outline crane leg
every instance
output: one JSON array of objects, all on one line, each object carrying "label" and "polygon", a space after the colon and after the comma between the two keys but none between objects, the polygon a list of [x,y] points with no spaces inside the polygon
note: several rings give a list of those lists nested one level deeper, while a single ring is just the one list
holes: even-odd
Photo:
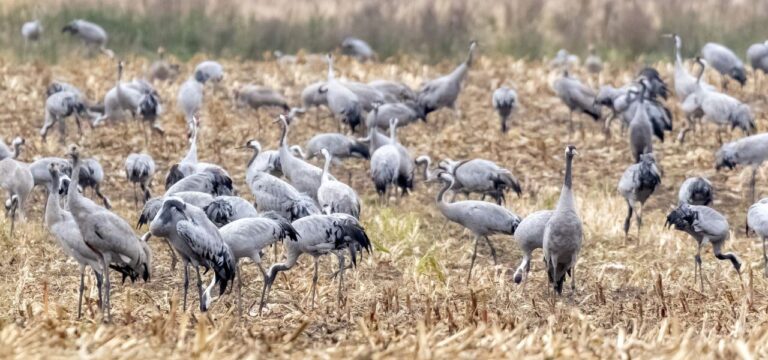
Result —
[{"label": "crane leg", "polygon": [[133,189],[134,201],[135,207],[138,207],[138,198],[136,186],[136,183],[133,183]]},{"label": "crane leg", "polygon": [[757,168],[753,167],[751,176],[750,185],[750,196],[752,203],[754,203],[756,199],[756,189],[755,191],[756,178]]},{"label": "crane leg", "polygon": [[339,264],[339,281],[338,300],[339,306],[342,306],[343,302],[343,288],[344,276],[343,276],[345,268],[345,259],[343,254],[339,254],[338,256]]},{"label": "crane leg", "polygon": [[476,235],[475,238],[475,243],[473,252],[471,260],[471,264],[469,270],[467,280],[467,285],[469,285],[471,278],[473,267],[475,262],[478,244],[480,236]]},{"label": "crane leg", "polygon": [[93,188],[94,191],[97,196],[101,199],[103,203],[105,208],[109,210],[112,208],[111,204],[109,200],[106,196],[101,193],[100,188],[100,184],[97,183]]},{"label": "crane leg", "polygon": [[239,264],[240,263],[236,264],[237,287],[237,301],[238,313],[238,317],[242,318],[242,273]]},{"label": "crane leg", "polygon": [[110,300],[111,284],[109,272],[109,263],[106,258],[102,257],[101,264],[104,276],[104,299],[102,309],[103,322],[109,323],[111,320],[110,312],[111,308]]},{"label": "crane leg", "polygon": [[624,231],[625,235],[624,239],[625,241],[625,245],[627,245],[628,241],[628,233],[631,222],[632,212],[633,214],[633,208],[631,203],[627,200],[628,211],[624,223]]},{"label": "crane leg", "polygon": [[185,261],[184,266],[184,273],[183,294],[183,308],[185,312],[187,309],[186,305],[187,303],[187,298],[189,282],[189,273],[188,271],[189,267],[189,263]]},{"label": "crane leg", "polygon": [[175,271],[176,265],[178,261],[178,258],[175,251],[169,241],[166,241],[166,245],[168,246],[170,253],[171,260],[171,264],[170,269],[172,272]]},{"label": "crane leg", "polygon": [[490,249],[491,253],[494,263],[494,265],[498,265],[497,256],[496,250],[489,238],[487,236],[485,237],[484,237]]},{"label": "crane leg", "polygon": [[203,289],[204,284],[203,283],[200,273],[199,266],[195,267],[197,278],[197,283],[199,298],[199,304],[201,312],[205,312],[207,310],[205,306],[205,299]]},{"label": "crane leg", "polygon": [[314,260],[314,270],[312,287],[311,292],[311,306],[314,310],[315,299],[316,289],[318,277],[319,261],[319,257],[315,257]]},{"label": "crane leg", "polygon": [[525,253],[522,260],[514,275],[514,282],[518,284],[522,283],[526,279],[527,275],[527,271],[529,270],[530,266],[530,255]]},{"label": "crane leg", "polygon": [[80,279],[78,307],[78,317],[77,315],[78,320],[81,318],[82,314],[82,306],[84,287],[84,283],[85,265],[80,265]]},{"label": "crane leg", "polygon": [[92,269],[96,278],[96,283],[98,291],[98,306],[99,308],[103,308],[102,286],[103,284],[103,276],[96,269]]},{"label": "crane leg", "polygon": [[700,290],[703,294],[703,282],[702,265],[701,267],[702,262],[700,254],[701,252],[702,244],[699,244],[697,248],[697,253],[695,257],[696,266],[700,283]]},{"label": "crane leg", "polygon": [[574,129],[573,118],[572,120],[573,115],[573,111],[569,111],[568,121],[569,139],[573,135]]},{"label": "crane leg", "polygon": [[766,253],[766,237],[764,236],[762,237],[763,249],[764,269],[764,277],[767,277],[768,279],[768,256]]},{"label": "crane leg", "polygon": [[642,219],[643,207],[643,203],[641,203],[640,205],[639,212],[638,210],[636,215],[637,225],[637,240],[639,246],[641,242],[641,236],[640,238],[641,233]]}]

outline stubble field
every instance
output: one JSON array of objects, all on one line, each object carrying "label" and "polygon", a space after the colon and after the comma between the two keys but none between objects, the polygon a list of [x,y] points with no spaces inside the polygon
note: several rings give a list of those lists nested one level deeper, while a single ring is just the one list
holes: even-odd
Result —
[{"label": "stubble field", "polygon": [[[633,225],[629,243],[625,245],[621,226],[627,207],[615,190],[619,177],[631,160],[626,139],[615,126],[609,139],[598,124],[578,116],[581,127],[572,140],[580,152],[574,163],[575,195],[586,233],[577,271],[575,294],[568,285],[562,297],[551,299],[540,251],[536,251],[527,284],[517,287],[510,279],[522,256],[511,236],[494,236],[501,260],[495,267],[486,246],[481,246],[471,283],[465,284],[472,250],[471,235],[453,223],[446,225],[435,205],[436,185],[426,186],[420,173],[413,194],[379,206],[365,160],[350,160],[332,171],[344,181],[347,168],[353,173],[351,185],[363,199],[362,219],[375,250],[347,274],[345,306],[336,302],[335,259],[322,259],[317,306],[310,308],[311,260],[304,256],[297,267],[276,278],[267,312],[258,317],[255,308],[238,318],[234,292],[217,299],[209,313],[200,314],[194,295],[187,311],[180,307],[182,271],[171,272],[167,247],[155,239],[151,244],[154,254],[151,282],[113,286],[113,324],[102,325],[92,278],[87,280],[87,308],[81,321],[76,319],[78,266],[66,257],[42,225],[43,190],[37,188],[28,206],[28,221],[18,226],[14,238],[8,235],[9,222],[0,219],[0,357],[197,358],[281,357],[430,358],[549,358],[559,356],[586,358],[735,358],[768,357],[768,307],[760,241],[744,234],[748,170],[715,173],[714,153],[718,147],[713,127],[706,127],[683,146],[673,142],[674,136],[654,145],[663,174],[662,185],[646,205],[644,226],[639,239]],[[430,115],[429,121],[400,129],[399,135],[414,157],[425,153],[436,159],[487,158],[507,167],[522,181],[523,196],[508,195],[507,207],[522,217],[536,210],[553,208],[559,195],[564,167],[563,149],[567,143],[567,111],[550,89],[551,71],[541,63],[481,58],[474,65],[459,100],[460,120],[455,120],[449,110]],[[236,148],[256,138],[267,149],[276,149],[279,133],[275,110],[234,109],[231,90],[250,82],[279,89],[297,106],[302,87],[325,77],[324,63],[290,65],[220,59],[227,73],[221,85],[207,87],[198,152],[201,160],[221,164],[231,173],[241,196],[252,199],[244,180],[244,170],[251,153]],[[0,135],[8,140],[18,134],[28,139],[20,160],[32,162],[36,157],[65,155],[56,132],[43,144],[37,134],[42,123],[45,88],[51,80],[66,80],[85,90],[89,98],[98,101],[115,82],[115,64],[107,59],[71,59],[52,67],[0,59]],[[159,165],[152,193],[160,195],[166,170],[186,154],[186,128],[175,107],[176,92],[185,75],[173,82],[156,84],[167,110],[161,121],[167,133],[164,140],[154,135],[147,146],[138,122],[87,129],[80,139],[70,121],[67,143],[78,142],[84,155],[99,158],[107,176],[103,189],[118,213],[134,225],[139,214],[122,168],[125,157],[132,152],[148,151]],[[693,278],[695,242],[685,234],[663,228],[666,214],[676,202],[679,184],[689,175],[707,175],[716,188],[714,208],[727,215],[733,233],[725,248],[734,250],[745,262],[739,277],[728,262],[716,261],[708,247],[702,268],[708,280],[702,294]],[[337,74],[351,80],[395,79],[417,88],[422,81],[450,71],[453,60],[431,68],[406,58],[379,64],[361,64],[343,59],[336,64]],[[516,87],[522,104],[509,133],[502,136],[489,96],[502,83]],[[290,127],[289,143],[302,144],[315,133],[336,131],[337,125],[325,110],[311,110]],[[255,265],[242,261],[244,305],[258,300],[262,282]],[[753,107],[759,130],[766,129],[764,96],[753,95],[753,82],[732,92]],[[618,85],[630,81],[639,64],[606,69],[597,81]],[[129,58],[125,77],[140,76],[148,60]],[[190,73],[202,56],[182,65],[182,75]],[[671,64],[654,64],[670,82]],[[765,193],[766,175],[758,175],[758,195]],[[271,249],[265,258],[266,266],[274,261]],[[675,113],[675,133],[683,125]]]}]

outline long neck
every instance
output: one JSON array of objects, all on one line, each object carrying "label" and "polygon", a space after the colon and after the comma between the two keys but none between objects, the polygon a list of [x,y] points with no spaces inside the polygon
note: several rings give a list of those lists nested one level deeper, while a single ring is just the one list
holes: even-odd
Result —
[{"label": "long neck", "polygon": [[443,187],[438,193],[436,197],[436,201],[438,205],[438,206],[443,205],[448,203],[444,201],[444,195],[447,190],[452,187],[453,183],[451,182],[445,182],[444,186]]},{"label": "long neck", "polygon": [[192,136],[190,140],[190,146],[188,151],[184,159],[184,161],[193,163],[197,163],[198,162],[197,151],[196,141],[197,137],[197,130],[196,126],[193,130],[193,132]]},{"label": "long neck", "polygon": [[12,159],[17,159],[19,156],[21,152],[21,144],[17,143],[14,146],[13,155]]},{"label": "long neck", "polygon": [[701,64],[700,65],[701,69],[700,70],[697,77],[697,84],[700,84],[702,76],[703,76],[705,70],[705,66]]},{"label": "long neck", "polygon": [[326,153],[325,157],[325,161],[321,177],[321,182],[323,183],[325,182],[330,181],[329,171],[331,160],[331,155]]},{"label": "long neck", "polygon": [[676,65],[682,66],[681,49],[681,41],[679,37],[675,37],[675,49]]},{"label": "long neck", "polygon": [[61,213],[59,197],[59,176],[54,176],[51,182],[48,186],[48,190],[49,190],[46,208],[45,219],[46,226],[50,226],[57,222],[61,219]]},{"label": "long neck", "polygon": [[427,180],[431,178],[430,168],[431,164],[431,159],[427,158],[425,161],[424,168],[424,176],[425,180]]},{"label": "long neck", "polygon": [[328,80],[334,80],[335,76],[333,68],[333,62],[332,58],[329,58],[328,61]]},{"label": "long neck", "polygon": [[572,180],[572,157],[567,155],[566,163],[566,167],[564,181],[560,196],[558,203],[558,209],[564,208],[573,208]]},{"label": "long neck", "polygon": [[68,204],[72,209],[82,201],[82,194],[80,194],[78,190],[78,186],[80,178],[80,172],[81,162],[79,157],[74,157],[72,161],[73,164],[72,169],[72,175],[68,190]]},{"label": "long neck", "polygon": [[259,150],[256,148],[254,148],[254,151],[252,156],[248,162],[247,164],[247,168],[251,168],[250,167],[256,159],[259,154]]},{"label": "long neck", "polygon": [[394,124],[390,124],[390,140],[392,144],[394,144],[398,143],[397,134],[397,126]]}]

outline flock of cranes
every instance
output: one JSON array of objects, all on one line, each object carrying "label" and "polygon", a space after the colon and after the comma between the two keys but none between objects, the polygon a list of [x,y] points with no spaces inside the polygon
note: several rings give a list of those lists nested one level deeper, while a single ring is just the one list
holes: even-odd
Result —
[{"label": "flock of cranes", "polygon": [[[575,270],[584,241],[582,220],[576,209],[574,187],[576,147],[568,144],[564,153],[564,179],[555,209],[544,209],[522,217],[509,210],[506,195],[510,190],[520,195],[523,189],[512,171],[488,159],[440,160],[435,165],[427,154],[416,156],[398,137],[398,129],[426,120],[431,112],[446,108],[460,118],[456,104],[474,59],[478,44],[472,41],[465,60],[445,75],[425,82],[417,92],[395,80],[376,80],[366,84],[337,79],[332,54],[327,55],[327,81],[310,84],[301,92],[301,107],[291,107],[288,100],[272,88],[250,84],[234,92],[238,106],[273,107],[283,112],[274,122],[281,131],[276,150],[264,150],[260,139],[249,139],[241,148],[253,153],[245,172],[246,185],[255,199],[255,204],[237,195],[230,173],[219,164],[198,161],[197,147],[207,84],[224,82],[225,69],[216,61],[202,61],[179,88],[175,104],[186,121],[189,147],[186,155],[166,171],[163,195],[153,197],[151,190],[159,169],[149,153],[127,154],[124,165],[125,177],[133,186],[135,204],[142,203],[137,227],[149,226],[140,237],[128,222],[111,210],[111,202],[99,189],[105,174],[97,160],[81,156],[85,150],[73,145],[66,149],[66,158],[46,157],[29,164],[18,160],[25,140],[18,136],[9,144],[0,141],[0,187],[8,194],[5,204],[13,233],[16,217],[24,218],[31,190],[40,185],[46,192],[44,224],[66,254],[79,263],[81,276],[78,311],[80,317],[86,266],[91,268],[96,278],[104,320],[110,321],[111,270],[126,279],[147,281],[152,273],[152,252],[147,242],[153,237],[164,239],[170,251],[173,271],[179,258],[183,265],[183,304],[186,310],[190,265],[196,273],[200,311],[207,311],[214,302],[214,288],[221,296],[237,281],[239,310],[242,278],[238,260],[249,257],[258,267],[264,279],[260,308],[265,306],[278,273],[290,270],[304,253],[314,259],[311,302],[314,307],[320,257],[332,254],[338,259],[338,302],[344,304],[344,271],[373,247],[361,221],[368,209],[351,185],[352,172],[345,183],[333,175],[333,168],[346,159],[369,160],[369,176],[382,204],[413,191],[418,169],[425,183],[442,183],[435,205],[445,218],[474,234],[474,248],[466,280],[470,284],[479,242],[484,241],[496,263],[498,254],[490,235],[513,236],[524,256],[513,277],[516,283],[525,282],[535,249],[542,249],[550,286],[554,293],[561,293],[567,276],[576,291]],[[663,142],[665,133],[672,131],[672,113],[665,104],[671,92],[656,68],[644,67],[634,81],[619,88],[604,84],[597,92],[568,72],[579,60],[562,49],[550,65],[563,72],[551,87],[569,110],[568,128],[572,133],[574,111],[604,122],[604,129],[609,133],[612,119],[619,118],[631,161],[618,182],[618,193],[626,200],[628,211],[623,227],[626,242],[634,213],[639,239],[644,205],[663,180],[654,155],[654,137]],[[751,201],[755,202],[755,173],[768,156],[768,134],[755,134],[754,116],[749,106],[703,81],[702,74],[709,65],[722,75],[722,89],[726,91],[729,77],[742,85],[747,81],[744,64],[727,47],[712,43],[705,45],[694,62],[700,67],[695,77],[683,65],[680,35],[671,34],[675,47],[674,92],[688,121],[677,139],[682,142],[687,132],[703,122],[715,123],[719,140],[722,127],[741,128],[747,136],[725,144],[716,152],[716,169],[752,166]],[[159,122],[165,109],[151,81],[173,80],[172,69],[163,62],[153,64],[150,78],[123,82],[124,63],[116,58],[116,82],[100,103],[90,102],[76,86],[58,81],[48,86],[40,135],[45,140],[49,129],[58,123],[60,144],[67,143],[66,121],[73,116],[82,137],[81,120],[95,126],[111,126],[133,117],[162,137],[165,133]],[[701,248],[711,243],[717,259],[730,261],[738,273],[743,263],[735,254],[722,251],[731,229],[726,219],[712,207],[714,187],[706,177],[690,177],[681,186],[676,208],[668,214],[666,224],[691,235],[697,241],[696,270],[702,289]],[[289,143],[290,128],[302,125],[294,120],[313,107],[326,107],[339,124],[339,132],[315,134],[304,146]],[[103,27],[77,19],[61,29],[81,39],[90,52],[101,52],[113,58]],[[499,116],[502,134],[508,131],[519,103],[516,90],[504,84],[490,95],[490,104]],[[768,235],[768,199],[762,199],[749,208],[747,225],[761,237],[765,254]],[[376,53],[361,39],[349,38],[342,43],[342,52],[363,61],[376,60]],[[748,51],[749,63],[757,70],[768,71],[768,46],[758,43]],[[283,243],[283,262],[277,258],[266,270],[262,263],[265,248]],[[43,30],[39,22],[29,22],[21,30],[26,41],[36,41]],[[590,73],[600,73],[603,64],[592,47],[585,64]],[[102,206],[84,196],[86,188],[92,188]],[[201,271],[214,270],[209,284],[205,285]],[[316,157],[323,159],[322,168],[307,161]],[[464,194],[465,200],[456,201],[456,194]],[[613,113],[604,117],[603,108]]]}]

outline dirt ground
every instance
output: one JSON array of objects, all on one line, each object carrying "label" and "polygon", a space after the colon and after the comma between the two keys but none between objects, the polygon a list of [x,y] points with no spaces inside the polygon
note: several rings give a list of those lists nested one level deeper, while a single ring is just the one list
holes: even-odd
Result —
[{"label": "dirt ground", "polygon": [[[336,302],[337,283],[330,278],[336,259],[322,259],[317,306],[310,308],[311,260],[302,256],[297,267],[276,278],[267,311],[260,317],[255,308],[238,318],[233,292],[216,299],[210,312],[201,315],[194,295],[187,311],[180,308],[182,273],[170,271],[169,253],[163,242],[151,242],[154,255],[151,282],[113,286],[113,324],[102,325],[92,277],[87,280],[86,312],[81,320],[76,319],[79,266],[64,255],[42,224],[43,192],[37,188],[28,206],[28,218],[10,238],[8,222],[0,219],[0,358],[92,357],[97,358],[236,358],[265,356],[287,358],[402,358],[541,358],[564,357],[595,358],[759,358],[768,356],[768,307],[760,241],[744,234],[749,169],[715,172],[713,155],[719,146],[710,125],[682,145],[672,141],[682,125],[675,99],[669,99],[675,114],[675,133],[654,145],[663,175],[662,185],[646,205],[644,223],[639,239],[634,225],[627,245],[621,228],[627,207],[615,189],[619,178],[631,161],[626,138],[615,125],[609,138],[593,120],[577,115],[579,129],[572,140],[580,152],[574,163],[575,194],[585,233],[574,293],[568,285],[562,297],[551,298],[539,251],[534,254],[533,268],[524,286],[515,285],[510,276],[522,257],[512,236],[492,237],[501,255],[495,267],[486,247],[481,245],[472,280],[465,283],[472,250],[471,234],[451,222],[447,226],[435,205],[436,185],[426,187],[419,173],[413,194],[379,206],[364,160],[350,160],[332,171],[343,181],[351,170],[351,184],[363,200],[362,220],[375,248],[347,277],[344,306]],[[415,156],[427,154],[436,159],[487,158],[507,167],[522,181],[523,196],[508,195],[508,208],[520,216],[554,207],[560,192],[564,167],[563,149],[568,142],[566,109],[549,88],[555,74],[539,63],[480,58],[472,69],[459,101],[460,120],[447,110],[430,115],[429,121],[399,129],[400,140]],[[268,62],[245,62],[221,59],[227,73],[222,84],[207,88],[198,158],[224,166],[232,174],[240,195],[253,199],[244,182],[244,170],[251,153],[237,148],[253,137],[267,149],[276,149],[279,129],[273,122],[277,110],[234,109],[231,91],[250,82],[278,88],[295,104],[303,87],[326,76],[324,63],[279,66]],[[0,135],[8,141],[18,134],[28,139],[20,160],[30,162],[39,157],[65,155],[56,132],[44,144],[39,137],[46,85],[53,79],[72,82],[98,101],[115,82],[116,65],[108,59],[74,59],[52,67],[0,59]],[[161,121],[167,132],[166,138],[151,137],[147,145],[139,123],[112,124],[86,131],[81,139],[70,121],[67,143],[77,142],[86,156],[95,156],[106,169],[105,193],[111,198],[115,211],[132,224],[139,218],[131,186],[124,177],[123,162],[128,153],[147,151],[158,165],[153,192],[160,195],[166,170],[186,154],[186,128],[174,105],[181,79],[156,85],[167,109]],[[663,228],[666,214],[677,201],[677,189],[686,176],[707,175],[716,188],[714,207],[728,216],[733,235],[725,248],[736,252],[744,262],[740,277],[727,261],[717,261],[707,248],[702,269],[708,281],[702,294],[693,278],[695,242],[685,234]],[[415,88],[423,81],[451,70],[451,63],[431,68],[405,59],[398,63],[364,64],[343,60],[336,64],[337,75],[351,80],[398,79]],[[516,87],[522,105],[508,134],[502,135],[491,105],[491,92],[503,83]],[[302,144],[317,132],[336,132],[337,126],[325,110],[311,110],[290,128],[289,143]],[[732,89],[734,96],[752,105],[760,131],[767,127],[764,95],[754,95],[754,80],[743,89]],[[629,82],[640,65],[625,65],[620,69],[608,68],[598,80],[580,72],[581,79],[617,85]],[[263,282],[254,265],[243,261],[245,305],[257,301]],[[128,59],[125,77],[139,76],[148,65],[146,59]],[[671,85],[672,65],[665,63],[655,65]],[[766,173],[758,175],[758,194],[766,194]],[[182,65],[182,74],[189,74],[201,57]],[[265,258],[266,266],[274,261],[271,249]]]}]

